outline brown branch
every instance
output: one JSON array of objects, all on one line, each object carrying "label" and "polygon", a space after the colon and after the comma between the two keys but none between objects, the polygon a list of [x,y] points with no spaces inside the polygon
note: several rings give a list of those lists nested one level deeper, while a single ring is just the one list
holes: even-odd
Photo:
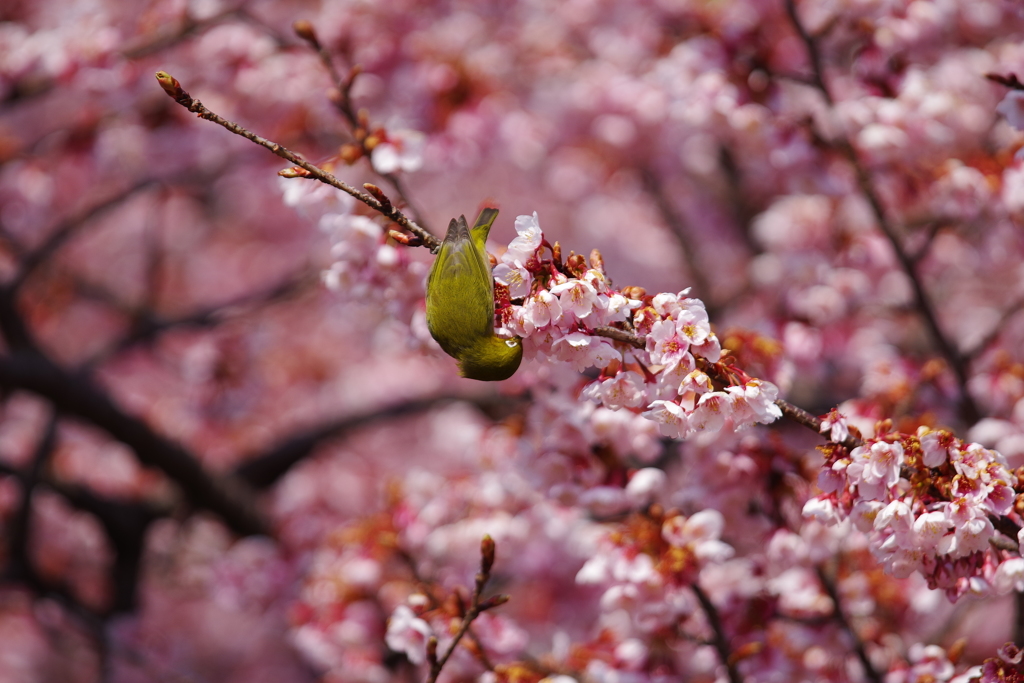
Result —
[{"label": "brown branch", "polygon": [[374,409],[349,416],[311,429],[305,433],[296,435],[258,455],[252,456],[235,469],[235,475],[240,479],[259,489],[266,488],[272,485],[296,464],[310,455],[323,442],[343,435],[349,432],[381,421],[397,419],[431,409],[444,402],[457,399],[453,395],[410,400],[381,409]]},{"label": "brown branch", "polygon": [[749,193],[743,191],[744,180],[741,169],[731,149],[725,144],[720,145],[718,158],[720,167],[726,179],[727,203],[732,209],[734,218],[739,228],[744,243],[753,255],[763,253],[763,249],[754,237],[752,231],[752,223],[755,216],[760,212],[757,207],[751,205]]},{"label": "brown branch", "polygon": [[646,341],[640,336],[625,330],[612,327],[595,327],[591,332],[596,336],[603,337],[628,344],[636,348],[641,349],[646,348]]},{"label": "brown branch", "polygon": [[834,606],[834,619],[848,635],[853,643],[853,648],[864,670],[865,676],[873,683],[882,683],[883,678],[873,665],[868,656],[864,642],[853,628],[843,610],[839,593],[835,584],[822,567],[816,566],[816,573],[825,591],[832,601]]},{"label": "brown branch", "polygon": [[940,327],[937,314],[924,288],[923,282],[916,270],[914,262],[901,246],[895,227],[887,218],[880,198],[875,191],[869,175],[860,162],[855,150],[847,140],[840,140],[839,149],[854,168],[860,190],[867,199],[880,229],[893,248],[902,269],[912,284],[916,306],[941,354],[956,377],[960,396],[961,416],[970,424],[976,423],[981,416],[981,412],[970,393],[968,387],[967,365],[953,344]]},{"label": "brown branch", "polygon": [[985,74],[985,78],[989,80],[1014,90],[1024,90],[1024,83],[1021,83],[1015,73],[1010,73],[1009,76],[1004,76],[994,73]]},{"label": "brown branch", "polygon": [[132,327],[125,335],[89,359],[87,366],[94,367],[108,358],[138,345],[149,343],[167,330],[187,328],[205,329],[217,326],[225,320],[243,313],[242,309],[262,307],[287,299],[300,293],[318,280],[311,270],[303,270],[265,291],[247,293],[229,301],[213,305],[173,318],[164,318],[149,308],[140,309],[128,306],[114,299],[108,292],[79,284],[79,288],[84,294],[100,300],[132,319]]},{"label": "brown branch", "polygon": [[156,75],[158,81],[167,94],[182,106],[206,120],[216,123],[229,131],[265,148],[305,171],[309,178],[315,179],[338,189],[360,201],[421,239],[432,251],[439,246],[441,241],[431,233],[407,217],[398,209],[388,202],[382,202],[370,194],[359,190],[339,180],[332,174],[307,161],[278,143],[271,141],[253,133],[241,126],[225,119],[208,109],[198,100],[191,97],[182,87],[178,81],[165,72],[159,71]]},{"label": "brown branch", "polygon": [[210,510],[219,515],[236,532],[243,535],[269,534],[269,528],[256,508],[255,499],[248,487],[232,477],[216,477],[207,472],[196,457],[180,445],[158,434],[144,421],[125,413],[88,375],[71,372],[59,366],[43,351],[17,308],[14,291],[7,287],[0,287],[0,329],[13,353],[0,356],[0,387],[8,390],[23,389],[47,399],[60,413],[82,419],[96,426],[133,450],[141,463],[158,468],[179,485],[186,498],[196,506]]},{"label": "brown branch", "polygon": [[999,320],[971,349],[964,351],[961,355],[965,361],[969,362],[977,358],[993,344],[1003,331],[1009,320],[1024,308],[1024,295],[1012,303],[1003,313],[999,318]]},{"label": "brown branch", "polygon": [[90,513],[98,519],[112,545],[114,552],[114,564],[111,570],[112,600],[104,615],[110,615],[134,611],[137,605],[137,592],[141,574],[143,554],[146,548],[145,537],[152,522],[159,518],[169,516],[172,512],[171,507],[141,502],[103,498],[84,487],[67,485],[46,480],[47,487],[55,491],[76,508]]},{"label": "brown branch", "polygon": [[118,192],[71,217],[67,218],[51,231],[48,237],[36,248],[23,254],[20,259],[18,271],[6,287],[12,290],[17,290],[38,266],[50,258],[86,223],[103,213],[117,206],[135,194],[156,184],[157,180],[153,178],[146,178],[125,189]]},{"label": "brown branch", "polygon": [[4,463],[0,463],[0,473],[14,477],[19,481],[22,491],[21,502],[11,522],[7,548],[9,565],[0,577],[2,581],[17,582],[39,596],[49,598],[59,603],[79,620],[94,637],[101,661],[101,666],[105,666],[106,624],[106,614],[98,612],[80,601],[71,588],[65,583],[48,580],[38,572],[32,562],[29,550],[32,528],[32,504],[35,492],[44,479],[44,473],[57,444],[59,416],[56,409],[52,407],[50,416],[34,452],[27,472],[21,472]]},{"label": "brown branch", "polygon": [[793,26],[804,45],[811,63],[812,73],[809,80],[813,86],[820,90],[829,106],[833,106],[834,102],[825,81],[820,52],[815,37],[808,32],[799,17],[794,0],[785,0],[785,6],[786,12]]},{"label": "brown branch", "polygon": [[[110,582],[114,590],[113,600],[107,609],[97,614],[101,617],[135,610],[136,604],[136,594],[145,544],[145,535],[151,522],[161,517],[169,516],[173,511],[170,506],[151,503],[109,499],[101,497],[85,487],[64,484],[44,474],[37,479],[34,486],[42,486],[60,496],[73,507],[96,517],[102,526],[115,551],[115,560],[111,572]],[[31,475],[0,462],[0,474],[16,478],[24,491],[28,490]],[[17,545],[12,533],[10,547]]]},{"label": "brown branch", "polygon": [[199,20],[187,15],[182,18],[176,25],[172,25],[168,28],[164,27],[154,35],[145,36],[140,40],[122,49],[121,55],[128,60],[140,59],[174,46],[186,39],[198,34],[203,30],[235,18],[244,20],[249,18],[244,9],[244,0],[239,6],[225,9],[215,15]]},{"label": "brown branch", "polygon": [[[916,309],[923,319],[935,344],[956,378],[960,395],[961,417],[970,424],[976,423],[982,414],[968,389],[967,364],[941,329],[936,312],[916,271],[914,258],[903,249],[894,225],[887,217],[881,198],[875,189],[870,175],[860,161],[856,150],[849,140],[841,136],[829,144],[843,155],[854,170],[859,190],[867,200],[877,224],[891,246],[902,269],[911,282],[915,299]],[[786,9],[792,24],[804,43],[813,70],[815,87],[821,92],[830,108],[834,103],[825,81],[816,39],[806,31],[797,13],[794,0],[785,0]]]},{"label": "brown branch", "polygon": [[665,223],[676,237],[682,249],[687,268],[701,297],[706,299],[712,294],[710,284],[702,267],[695,241],[691,237],[691,231],[686,221],[667,194],[660,180],[652,169],[644,168],[641,172],[645,188],[654,201]]},{"label": "brown branch", "polygon": [[233,471],[235,476],[258,489],[267,488],[276,482],[296,464],[309,456],[324,442],[341,437],[353,431],[385,421],[396,420],[435,408],[443,404],[453,402],[468,402],[486,411],[505,410],[515,406],[520,400],[506,396],[478,396],[443,395],[419,398],[346,416],[310,429],[304,433],[293,436],[259,454],[252,455]]},{"label": "brown branch", "polygon": [[242,535],[269,534],[269,528],[257,509],[254,496],[241,482],[230,476],[216,476],[206,471],[196,457],[180,445],[158,434],[144,421],[126,413],[112,401],[110,397],[87,376],[72,373],[59,367],[40,352],[20,352],[13,355],[0,356],[0,388],[26,390],[45,398],[64,414],[81,419],[101,429],[133,450],[141,464],[158,468],[179,485],[185,498],[196,506],[210,510],[220,516],[232,530]]},{"label": "brown branch", "polygon": [[923,260],[929,253],[940,230],[951,222],[951,219],[941,218],[936,218],[915,226],[908,224],[907,227],[912,229],[915,227],[925,227],[926,229],[921,245],[913,252],[908,252],[908,256],[910,260],[915,266]]},{"label": "brown branch", "polygon": [[509,595],[498,595],[481,602],[482,593],[489,579],[495,556],[495,543],[488,534],[481,542],[481,568],[475,579],[475,586],[471,599],[471,604],[463,618],[462,623],[445,652],[439,659],[437,655],[437,637],[430,637],[427,648],[427,655],[430,666],[430,672],[427,679],[427,683],[435,683],[444,666],[455,650],[462,638],[468,633],[473,621],[484,611],[498,606],[508,601]]},{"label": "brown branch", "polygon": [[58,414],[53,408],[31,459],[28,471],[18,478],[21,485],[21,501],[10,523],[7,552],[10,558],[9,578],[15,581],[30,583],[35,574],[29,552],[29,546],[32,533],[32,505],[36,488],[49,461],[57,445]]},{"label": "brown branch", "polygon": [[[365,116],[360,116],[352,104],[351,91],[356,79],[362,71],[358,64],[351,68],[347,77],[343,78],[336,68],[331,55],[319,40],[311,23],[302,19],[293,24],[293,29],[298,36],[307,42],[316,53],[335,86],[338,97],[332,99],[336,107],[348,123],[352,137],[364,157],[371,159],[372,150],[368,145],[369,132],[366,127]],[[411,211],[417,223],[429,231],[429,226],[424,222],[422,213],[415,208],[400,177],[394,173],[383,173],[373,170],[390,183],[402,201]]]},{"label": "brown branch", "polygon": [[1014,595],[1014,612],[1013,643],[1024,643],[1024,592],[1016,591]]},{"label": "brown branch", "polygon": [[716,651],[722,664],[726,669],[730,683],[742,683],[743,679],[736,667],[728,639],[725,634],[724,628],[716,607],[698,583],[694,582],[691,587],[702,607],[713,635],[711,644]]}]

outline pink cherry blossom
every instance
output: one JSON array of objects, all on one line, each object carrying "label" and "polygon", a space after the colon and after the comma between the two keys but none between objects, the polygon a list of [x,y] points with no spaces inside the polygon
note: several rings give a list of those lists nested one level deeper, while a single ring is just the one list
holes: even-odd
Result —
[{"label": "pink cherry blossom", "polygon": [[374,170],[381,174],[388,174],[398,172],[411,173],[417,171],[423,166],[424,158],[425,137],[419,131],[405,129],[401,130],[388,131],[386,141],[379,144],[372,150],[371,159]]},{"label": "pink cherry blossom", "polygon": [[[1024,584],[1020,467],[1024,464],[1024,326],[1021,322],[1024,201],[1024,16],[1017,2],[716,2],[421,3],[379,2],[224,3],[219,0],[137,3],[32,1],[5,6],[0,36],[0,531],[3,537],[0,680],[140,683],[151,680],[384,682],[430,678],[426,642],[436,634],[442,681],[785,681],[988,682],[1019,678],[1022,655],[1006,618]],[[423,291],[445,224],[484,206],[503,207],[488,236],[495,265],[495,333],[522,338],[524,361],[511,379],[486,384],[458,377],[458,366],[430,340]],[[455,644],[474,599],[487,607]]]},{"label": "pink cherry blossom", "polygon": [[433,635],[429,625],[421,619],[415,616],[414,612],[407,606],[399,604],[389,620],[386,640],[388,647],[407,656],[413,664],[422,664],[426,659],[426,640]]},{"label": "pink cherry blossom", "polygon": [[583,319],[591,315],[598,303],[597,293],[594,287],[588,282],[579,280],[573,280],[553,286],[550,290],[552,294],[557,295],[564,313],[570,313],[578,319]]},{"label": "pink cherry blossom", "polygon": [[881,499],[886,495],[886,491],[896,485],[900,476],[900,468],[903,463],[903,447],[897,443],[876,442],[869,447],[858,447],[851,452],[851,463],[847,470],[847,474],[852,483],[856,484],[861,495],[866,498]]},{"label": "pink cherry blossom", "polygon": [[504,263],[499,263],[494,269],[494,279],[509,287],[509,293],[512,298],[521,298],[529,295],[531,289],[532,277],[520,261],[516,260],[512,264]]},{"label": "pink cherry blossom", "polygon": [[674,367],[684,360],[688,353],[690,342],[679,328],[677,322],[673,320],[663,320],[655,322],[647,339],[648,351],[651,355],[652,361],[658,364]]}]

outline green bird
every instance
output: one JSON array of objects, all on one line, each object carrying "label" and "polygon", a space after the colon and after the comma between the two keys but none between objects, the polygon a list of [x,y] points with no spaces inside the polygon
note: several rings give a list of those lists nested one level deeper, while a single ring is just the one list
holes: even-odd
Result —
[{"label": "green bird", "polygon": [[485,243],[490,229],[498,213],[497,209],[483,209],[471,231],[464,216],[451,220],[428,277],[426,288],[426,318],[429,331],[445,352],[457,360],[461,375],[468,378],[486,381],[504,380],[512,376],[520,365],[522,354],[522,343],[518,337],[506,339],[496,336],[494,328],[494,283]]}]

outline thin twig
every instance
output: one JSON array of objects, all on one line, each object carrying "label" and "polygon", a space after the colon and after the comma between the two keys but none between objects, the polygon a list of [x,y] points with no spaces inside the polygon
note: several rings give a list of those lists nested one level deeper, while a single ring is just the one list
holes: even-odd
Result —
[{"label": "thin twig", "polygon": [[[301,19],[293,25],[294,32],[309,44],[316,53],[334,84],[337,92],[337,99],[333,100],[336,107],[348,123],[352,137],[364,157],[368,159],[372,168],[372,150],[367,143],[369,139],[369,131],[366,126],[365,116],[360,116],[353,105],[351,94],[355,81],[361,72],[361,68],[357,64],[351,68],[347,77],[343,77],[336,68],[332,56],[320,41],[311,23]],[[390,183],[400,199],[413,215],[417,223],[429,231],[429,227],[424,221],[422,213],[413,204],[403,183],[397,173],[383,173],[374,169],[375,173]]]},{"label": "thin twig", "polygon": [[473,621],[484,611],[498,606],[508,601],[510,596],[504,595],[498,595],[481,602],[481,596],[489,579],[495,556],[495,543],[488,534],[481,542],[481,567],[475,578],[475,586],[471,599],[471,605],[463,617],[462,623],[442,657],[437,657],[437,638],[432,636],[428,642],[427,654],[430,665],[430,673],[427,679],[427,683],[435,683],[444,666],[455,650],[462,638],[468,633]]},{"label": "thin twig", "polygon": [[[113,600],[106,609],[96,614],[102,617],[135,610],[136,604],[136,595],[146,532],[151,522],[159,518],[170,516],[174,510],[170,505],[145,502],[114,500],[101,497],[86,487],[65,484],[44,473],[36,479],[35,486],[42,486],[60,496],[72,507],[95,516],[102,526],[115,551],[115,560],[110,575],[110,582],[114,590]],[[24,492],[31,488],[29,482],[32,475],[0,462],[0,475],[14,477],[21,485]],[[10,535],[9,547],[13,548],[19,544],[13,531]]]},{"label": "thin twig", "polygon": [[726,180],[725,187],[728,194],[727,199],[728,206],[732,208],[734,219],[740,229],[743,241],[752,254],[759,254],[763,252],[763,248],[753,236],[752,227],[753,218],[760,212],[757,207],[751,206],[749,193],[744,191],[744,180],[741,169],[731,149],[724,142],[719,148],[718,161]]},{"label": "thin twig", "polygon": [[133,320],[131,330],[89,359],[86,364],[87,369],[94,367],[113,356],[138,345],[148,343],[168,330],[185,328],[202,329],[213,327],[232,317],[236,317],[245,310],[269,305],[299,294],[318,281],[312,270],[305,269],[283,280],[269,290],[244,294],[232,300],[204,308],[173,318],[162,318],[150,308],[138,309],[117,301],[105,291],[78,282],[80,292],[109,304]]},{"label": "thin twig", "polygon": [[[913,253],[908,253],[911,262],[916,265],[922,261],[929,253],[940,230],[949,224],[949,219],[934,219],[928,221],[924,224],[927,228],[921,244]],[[908,225],[909,229],[915,226]]]},{"label": "thin twig", "polygon": [[112,600],[103,614],[108,615],[131,612],[136,609],[138,588],[141,575],[143,555],[146,548],[146,535],[151,523],[160,518],[169,516],[173,511],[170,505],[103,498],[86,487],[68,485],[53,481],[45,481],[47,487],[60,495],[74,507],[92,514],[101,523],[114,551],[114,562],[110,570],[110,583],[113,589]]},{"label": "thin twig", "polygon": [[923,282],[916,270],[914,262],[901,246],[895,227],[887,218],[880,198],[874,189],[870,176],[861,164],[853,147],[846,140],[840,140],[838,147],[855,170],[859,188],[868,201],[879,227],[892,247],[902,268],[912,285],[916,306],[941,354],[956,377],[960,395],[961,413],[966,422],[973,424],[980,420],[981,412],[969,391],[967,365],[949,338],[940,327],[937,314],[925,290]]},{"label": "thin twig", "polygon": [[1016,591],[1014,599],[1015,614],[1013,632],[1013,643],[1024,643],[1024,592]]},{"label": "thin twig", "polygon": [[691,230],[686,221],[667,194],[661,181],[652,169],[646,168],[641,171],[645,189],[653,198],[663,220],[677,238],[682,249],[689,273],[693,280],[701,298],[708,299],[712,293],[709,281],[702,267],[695,241],[691,237]]},{"label": "thin twig", "polygon": [[811,82],[817,89],[821,91],[830,108],[834,102],[824,79],[822,62],[816,39],[808,32],[799,17],[794,0],[785,0],[785,9],[808,54],[812,69]]},{"label": "thin twig", "polygon": [[865,644],[853,628],[843,610],[839,593],[835,584],[822,567],[816,565],[816,572],[820,582],[833,603],[834,607],[834,619],[847,634],[853,642],[853,648],[864,670],[865,676],[873,683],[882,683],[882,677],[868,657]]},{"label": "thin twig", "polygon": [[389,202],[382,202],[370,194],[359,190],[343,182],[327,171],[305,160],[282,145],[255,134],[241,126],[225,119],[208,109],[198,100],[191,97],[182,87],[178,81],[165,72],[159,71],[156,75],[158,81],[165,92],[181,105],[201,118],[216,123],[229,131],[261,146],[302,169],[312,178],[336,188],[360,201],[418,237],[433,251],[442,242],[431,233],[407,217]]},{"label": "thin twig", "polygon": [[965,361],[972,361],[989,348],[1002,333],[1010,319],[1018,313],[1024,308],[1024,295],[1012,303],[999,317],[998,321],[987,334],[980,339],[971,349],[965,351],[961,354]]},{"label": "thin twig", "polygon": [[[967,364],[940,327],[935,309],[924,288],[923,282],[916,271],[914,259],[906,252],[900,242],[896,228],[887,217],[881,198],[875,189],[871,176],[860,161],[856,150],[848,139],[841,136],[831,141],[831,146],[842,154],[854,170],[859,190],[867,200],[877,224],[891,246],[902,269],[911,282],[914,294],[916,307],[940,353],[956,377],[960,398],[961,417],[971,425],[980,420],[981,412],[968,389]],[[786,10],[795,29],[805,44],[813,71],[815,87],[819,90],[830,107],[835,104],[825,81],[816,39],[807,32],[797,13],[794,0],[785,0]]]},{"label": "thin twig", "polygon": [[162,25],[160,30],[154,35],[147,35],[140,40],[122,49],[121,55],[128,60],[137,60],[167,49],[186,39],[198,34],[203,30],[235,18],[244,20],[248,18],[244,10],[244,1],[236,7],[227,8],[212,16],[202,19],[196,19],[188,15],[184,16],[178,23],[167,28]]},{"label": "thin twig", "polygon": [[742,683],[743,679],[736,667],[732,657],[732,653],[728,639],[725,634],[723,624],[716,608],[708,596],[695,581],[691,587],[702,607],[713,635],[711,644],[715,649],[722,664],[726,669],[730,683]]}]

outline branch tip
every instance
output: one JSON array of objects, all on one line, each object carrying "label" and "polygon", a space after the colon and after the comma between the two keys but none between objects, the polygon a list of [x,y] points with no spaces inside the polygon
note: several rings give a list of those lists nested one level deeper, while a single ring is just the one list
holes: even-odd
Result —
[{"label": "branch tip", "polygon": [[156,72],[155,76],[162,89],[171,97],[184,106],[188,107],[191,100],[190,96],[182,87],[179,81],[163,70]]},{"label": "branch tip", "polygon": [[481,542],[481,573],[485,576],[489,575],[495,560],[495,552],[496,546],[494,541],[489,535],[485,535]]},{"label": "branch tip", "polygon": [[511,596],[504,594],[500,594],[491,597],[481,602],[478,607],[478,611],[482,612],[499,606],[509,602]]},{"label": "branch tip", "polygon": [[317,37],[312,23],[307,20],[298,20],[293,23],[293,29],[297,36],[306,41],[316,49],[320,49],[320,43]]},{"label": "branch tip", "polygon": [[307,170],[297,166],[295,166],[278,171],[278,176],[286,178],[313,178],[312,174]]}]

